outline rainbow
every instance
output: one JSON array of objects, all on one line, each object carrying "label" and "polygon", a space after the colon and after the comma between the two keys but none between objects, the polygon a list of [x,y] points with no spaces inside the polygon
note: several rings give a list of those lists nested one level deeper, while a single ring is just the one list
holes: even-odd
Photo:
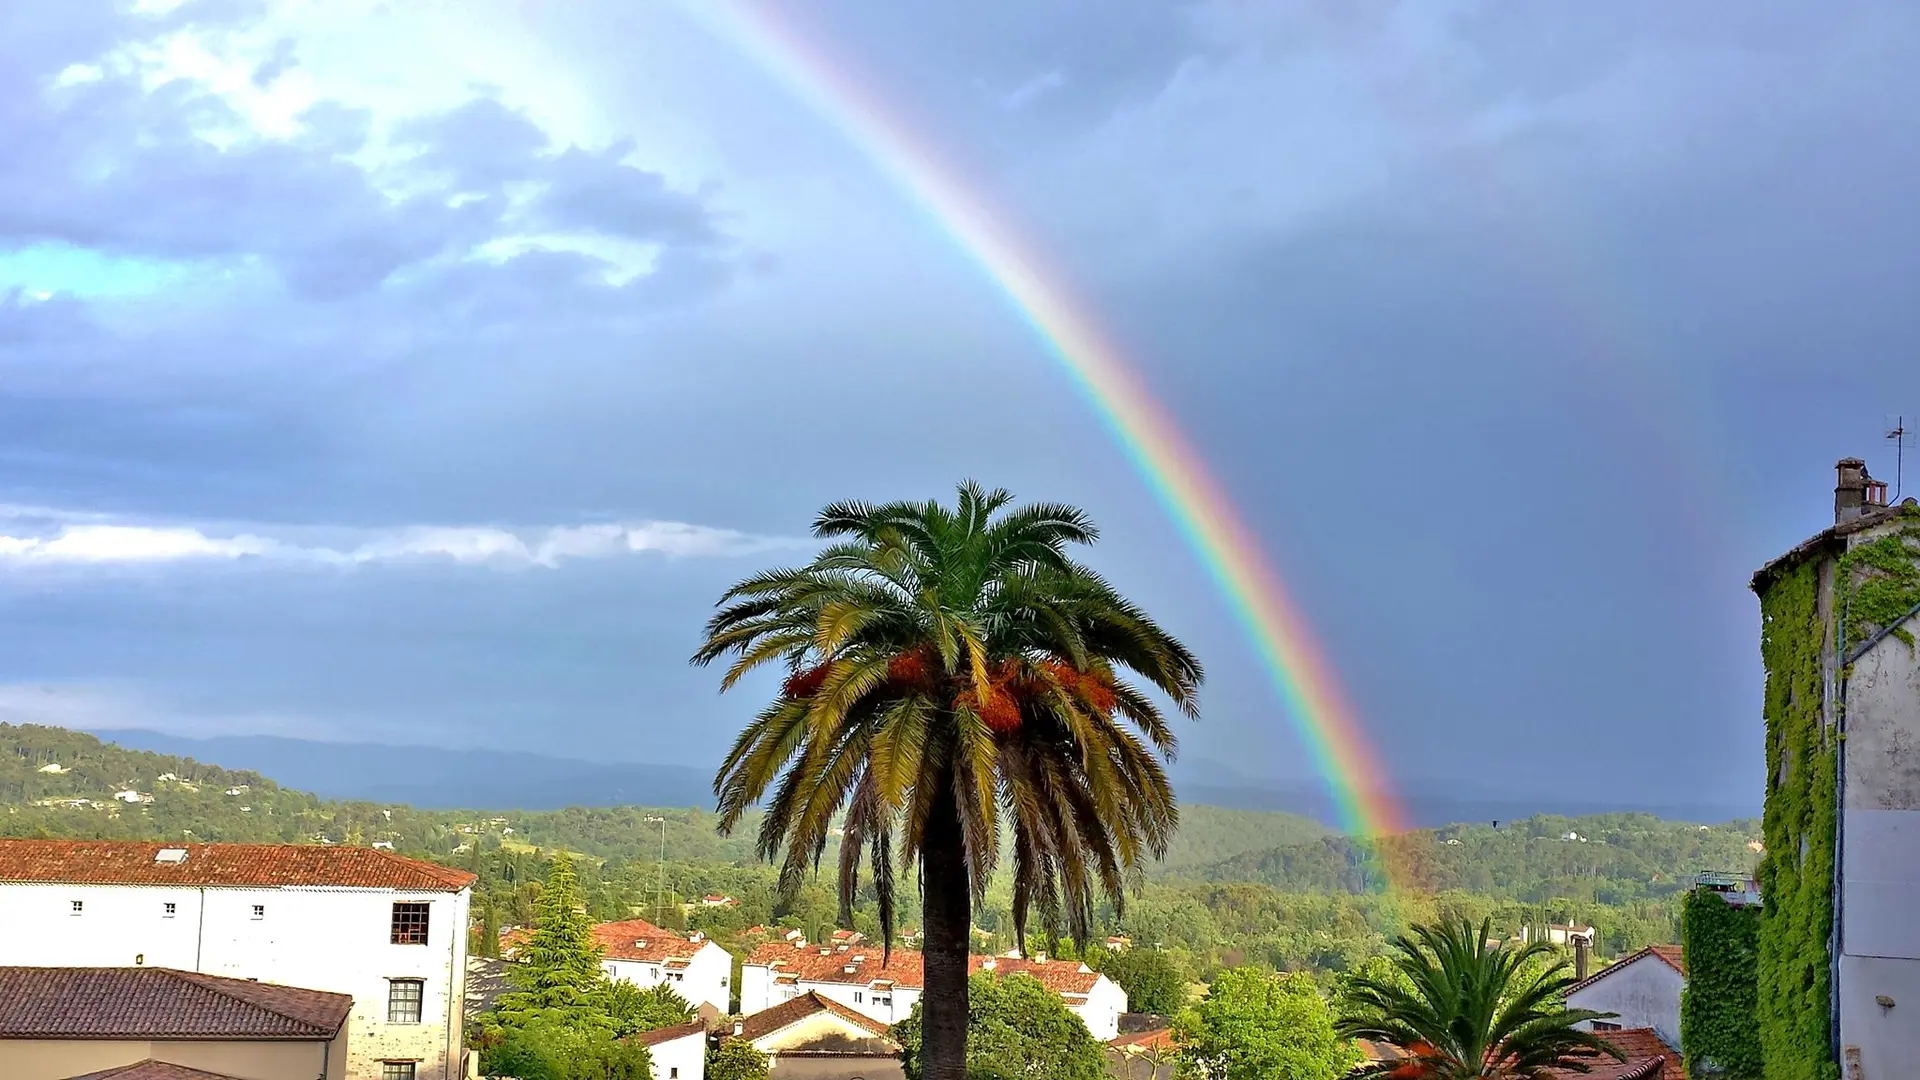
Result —
[{"label": "rainbow", "polygon": [[789,87],[893,179],[1002,290],[1092,401],[1101,418],[1196,553],[1254,643],[1264,666],[1335,805],[1344,830],[1365,840],[1405,829],[1403,814],[1334,671],[1319,649],[1304,618],[1200,456],[1084,306],[1068,295],[1057,276],[911,134],[915,130],[843,74],[845,69],[775,18],[767,6],[740,0],[690,0],[687,9]]}]

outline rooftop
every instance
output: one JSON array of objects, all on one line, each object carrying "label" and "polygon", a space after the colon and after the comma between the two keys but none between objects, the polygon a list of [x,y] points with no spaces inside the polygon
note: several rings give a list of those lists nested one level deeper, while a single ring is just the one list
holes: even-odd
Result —
[{"label": "rooftop", "polygon": [[258,844],[183,844],[142,842],[0,839],[0,882],[117,885],[180,885],[198,887],[254,887],[323,886],[381,888],[420,892],[456,892],[472,886],[476,875],[372,848],[326,845]]},{"label": "rooftop", "polygon": [[783,1003],[745,1017],[740,1023],[740,1029],[734,1037],[750,1041],[759,1040],[817,1013],[829,1013],[878,1038],[888,1038],[889,1026],[811,991]]},{"label": "rooftop", "polygon": [[1682,947],[1675,945],[1653,945],[1626,956],[1567,988],[1568,993],[1576,992],[1626,968],[1633,963],[1644,960],[1653,960],[1663,963],[1685,977],[1686,971]]},{"label": "rooftop", "polygon": [[[921,953],[896,950],[884,964],[880,950],[868,947],[798,946],[778,941],[760,946],[743,963],[747,965],[771,968],[776,976],[790,976],[798,981],[838,983],[864,986],[882,982],[910,989],[923,989],[924,979]],[[1032,976],[1057,993],[1081,997],[1091,992],[1100,975],[1078,961],[1055,961],[977,956],[970,957],[970,973],[991,970],[1000,974],[1023,974]]]},{"label": "rooftop", "polygon": [[69,1080],[241,1080],[226,1074],[220,1074],[171,1063],[147,1059],[142,1061],[74,1077]]},{"label": "rooftop", "polygon": [[1589,1062],[1589,1072],[1560,1069],[1548,1070],[1546,1075],[1561,1080],[1687,1080],[1682,1057],[1678,1051],[1667,1045],[1652,1028],[1638,1028],[1607,1033],[1605,1038],[1626,1056],[1624,1063],[1604,1056]]},{"label": "rooftop", "polygon": [[643,1045],[651,1047],[693,1036],[698,1036],[704,1039],[707,1030],[705,1020],[695,1020],[685,1024],[643,1032],[632,1036],[633,1040]]},{"label": "rooftop", "polygon": [[0,1039],[93,1039],[324,1040],[334,1038],[349,1015],[351,996],[161,968],[0,967]]}]

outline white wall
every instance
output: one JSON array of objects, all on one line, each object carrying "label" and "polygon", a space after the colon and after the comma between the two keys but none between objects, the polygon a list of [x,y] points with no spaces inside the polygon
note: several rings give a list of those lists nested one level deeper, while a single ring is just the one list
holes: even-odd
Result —
[{"label": "white wall", "polygon": [[[354,1002],[349,1022],[349,1076],[379,1078],[381,1060],[416,1059],[421,1079],[453,1080],[459,1076],[469,893],[399,893],[391,890],[301,887],[259,889],[0,884],[1,964],[37,966],[131,966],[168,967],[352,995]],[[397,902],[430,903],[428,945],[390,944],[392,905]],[[424,983],[420,1024],[387,1023],[389,978],[418,978]],[[78,915],[70,910],[74,900],[84,905]]]},{"label": "white wall", "polygon": [[[1685,978],[1666,962],[1654,956],[1643,956],[1568,996],[1568,1007],[1620,1013],[1619,1018],[1605,1022],[1618,1024],[1622,1028],[1653,1027],[1670,1046],[1680,1048],[1679,1015]],[[1583,1030],[1592,1030],[1592,1022],[1579,1024]]]},{"label": "white wall", "polygon": [[1071,1008],[1086,1024],[1090,1032],[1097,1041],[1106,1042],[1118,1037],[1119,1016],[1127,1010],[1128,1002],[1126,992],[1110,979],[1103,975],[1097,978],[1084,1004]]},{"label": "white wall", "polygon": [[[779,1004],[810,991],[888,1025],[906,1019],[921,996],[920,989],[899,987],[876,994],[870,987],[836,982],[815,982],[803,980],[793,987],[774,988],[771,968],[744,965],[742,977],[742,1014],[748,1015]],[[1117,984],[1103,975],[1097,978],[1084,1003],[1068,1005],[1070,1010],[1080,1017],[1097,1040],[1108,1041],[1117,1036],[1119,1016],[1127,1010],[1127,995]]]},{"label": "white wall", "polygon": [[[666,968],[660,963],[618,959],[604,959],[601,965],[611,979],[628,981],[642,988],[651,988],[665,980],[683,998],[696,1008],[708,1003],[724,1015],[731,1012],[730,988],[732,955],[710,940],[705,942],[683,969]],[[748,1008],[743,1001],[743,1009],[750,1012],[759,1010]]]},{"label": "white wall", "polygon": [[707,1039],[703,1030],[678,1039],[657,1044],[649,1048],[653,1080],[704,1080],[704,1063]]}]

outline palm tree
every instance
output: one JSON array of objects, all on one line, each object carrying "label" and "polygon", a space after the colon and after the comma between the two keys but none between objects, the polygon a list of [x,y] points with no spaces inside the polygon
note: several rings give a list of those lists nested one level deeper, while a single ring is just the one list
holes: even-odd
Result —
[{"label": "palm tree", "polygon": [[1433,927],[1420,926],[1396,940],[1391,973],[1359,973],[1349,980],[1344,1014],[1337,1027],[1344,1036],[1386,1042],[1408,1055],[1404,1060],[1375,1063],[1354,1075],[1402,1080],[1530,1080],[1547,1077],[1549,1068],[1585,1072],[1602,1053],[1623,1061],[1623,1055],[1597,1034],[1576,1029],[1575,1024],[1617,1015],[1564,1007],[1563,995],[1575,981],[1564,958],[1540,940],[1516,949],[1489,941],[1490,921],[1476,925],[1463,919]]},{"label": "palm tree", "polygon": [[1160,761],[1176,749],[1167,719],[1148,693],[1119,676],[1129,670],[1191,717],[1203,671],[1191,652],[1095,573],[1069,558],[1068,547],[1095,542],[1097,530],[1081,509],[1044,503],[1009,509],[1011,495],[966,483],[952,509],[934,502],[838,503],[823,509],[813,535],[831,543],[808,564],[749,577],[725,593],[694,661],[703,665],[732,654],[723,691],[761,665],[782,664],[788,674],[780,692],[742,732],[715,779],[723,833],[767,795],[757,841],[762,858],[782,859],[781,887],[790,894],[821,857],[842,810],[839,885],[843,914],[850,910],[863,860],[869,864],[886,948],[892,947],[896,866],[917,864],[924,903],[924,1076],[931,1080],[964,1078],[970,919],[997,864],[1003,821],[1012,839],[1013,921],[1023,948],[1030,911],[1037,909],[1050,936],[1065,931],[1084,944],[1100,896],[1121,907],[1126,880],[1145,857],[1163,855],[1178,822],[1174,795]]}]

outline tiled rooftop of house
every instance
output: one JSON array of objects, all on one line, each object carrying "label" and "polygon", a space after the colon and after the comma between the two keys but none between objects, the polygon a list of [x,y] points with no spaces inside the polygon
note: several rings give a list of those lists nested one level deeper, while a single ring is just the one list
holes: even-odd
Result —
[{"label": "tiled rooftop of house", "polygon": [[1606,1033],[1605,1038],[1625,1055],[1626,1059],[1623,1063],[1605,1056],[1593,1060],[1589,1063],[1590,1071],[1584,1073],[1565,1069],[1549,1070],[1548,1074],[1558,1080],[1677,1080],[1687,1080],[1683,1060],[1679,1052],[1668,1046],[1652,1028],[1639,1028]]},{"label": "tiled rooftop of house", "polygon": [[693,940],[687,933],[667,930],[644,920],[633,920],[597,924],[592,929],[593,936],[603,949],[607,959],[660,963],[673,960],[690,959],[706,945],[708,939]]},{"label": "tiled rooftop of house", "polygon": [[1568,988],[1569,993],[1583,989],[1604,978],[1622,971],[1629,965],[1642,960],[1656,960],[1665,964],[1684,976],[1686,972],[1682,948],[1676,945],[1653,945],[1624,957],[1592,974]]},{"label": "tiled rooftop of house", "polygon": [[477,879],[473,874],[371,848],[325,845],[261,844],[177,844],[142,842],[0,839],[0,882],[251,887],[320,886],[383,888],[423,892],[451,892],[466,889]]},{"label": "tiled rooftop of house", "polygon": [[685,1024],[643,1032],[632,1036],[633,1040],[645,1046],[650,1047],[692,1036],[706,1036],[706,1022],[702,1020],[695,1020]]},{"label": "tiled rooftop of house", "polygon": [[817,1013],[828,1013],[843,1019],[876,1037],[887,1038],[889,1030],[887,1025],[814,992],[809,991],[790,1000],[745,1017],[735,1037],[749,1041],[758,1040]]},{"label": "tiled rooftop of house", "polygon": [[70,1080],[241,1080],[228,1074],[215,1073],[171,1063],[147,1059],[139,1062],[90,1073],[70,1078]]},{"label": "tiled rooftop of house", "polygon": [[269,1040],[329,1039],[338,1033],[351,1008],[351,996],[160,968],[0,967],[0,1039],[96,1039],[226,1038]]},{"label": "tiled rooftop of house", "polygon": [[[772,969],[777,978],[784,976],[802,982],[821,982],[867,985],[886,982],[902,988],[921,989],[925,986],[921,953],[896,950],[883,965],[881,949],[869,947],[798,946],[782,942],[760,946],[743,963]],[[970,958],[970,973],[991,970],[1000,974],[1023,974],[1032,976],[1059,994],[1082,997],[1091,992],[1100,975],[1079,962],[974,956]]]}]

